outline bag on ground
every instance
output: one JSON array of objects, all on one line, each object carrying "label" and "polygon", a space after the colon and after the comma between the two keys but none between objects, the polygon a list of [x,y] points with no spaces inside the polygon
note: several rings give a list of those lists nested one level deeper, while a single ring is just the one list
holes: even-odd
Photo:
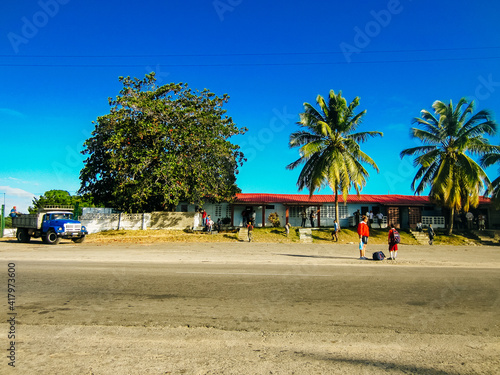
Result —
[{"label": "bag on ground", "polygon": [[381,251],[377,251],[379,252],[374,252],[373,255],[373,260],[384,260],[385,258],[385,254]]}]

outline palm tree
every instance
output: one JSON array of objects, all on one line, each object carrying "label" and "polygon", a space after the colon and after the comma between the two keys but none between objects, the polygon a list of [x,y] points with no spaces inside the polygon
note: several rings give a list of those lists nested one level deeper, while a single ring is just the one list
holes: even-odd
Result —
[{"label": "palm tree", "polygon": [[411,128],[411,136],[420,140],[425,145],[403,150],[400,155],[402,159],[405,155],[416,155],[414,166],[419,167],[411,186],[417,195],[421,193],[430,186],[429,196],[444,207],[450,210],[448,234],[452,234],[454,212],[462,209],[468,211],[470,206],[475,207],[479,204],[479,195],[489,184],[489,180],[484,170],[470,156],[481,156],[490,151],[492,147],[485,135],[492,135],[496,133],[496,124],[491,118],[491,113],[486,109],[473,114],[474,108],[474,101],[469,102],[463,97],[454,108],[452,101],[447,105],[440,101],[435,101],[432,106],[435,112],[436,116],[425,110],[421,110],[421,118],[415,118],[412,122],[421,125],[423,129]]},{"label": "palm tree", "polygon": [[294,132],[290,135],[289,148],[299,147],[300,158],[285,168],[292,170],[304,163],[304,165],[297,182],[299,191],[305,188],[309,189],[310,197],[317,190],[329,185],[335,194],[335,217],[339,218],[338,193],[342,193],[345,203],[350,189],[354,187],[357,193],[365,186],[368,173],[363,165],[365,163],[375,168],[378,173],[378,168],[374,161],[360,149],[359,143],[366,141],[368,137],[383,136],[381,132],[375,131],[354,133],[366,112],[365,110],[355,114],[356,107],[360,104],[358,96],[348,105],[340,90],[337,96],[332,89],[329,94],[329,99],[327,104],[322,96],[318,95],[316,100],[320,110],[318,110],[309,103],[304,103],[304,112],[300,114],[300,121],[296,124],[305,129]]},{"label": "palm tree", "polygon": [[[491,166],[495,164],[500,164],[500,146],[494,146],[493,150],[482,157],[481,161],[481,165],[485,167]],[[493,181],[491,183],[488,189],[487,193],[491,194],[492,200],[500,207],[500,176]]]}]

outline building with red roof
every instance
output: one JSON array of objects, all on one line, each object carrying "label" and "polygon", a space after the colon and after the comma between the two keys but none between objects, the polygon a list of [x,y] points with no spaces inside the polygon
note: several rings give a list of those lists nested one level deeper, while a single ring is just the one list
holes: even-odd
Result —
[{"label": "building with red roof", "polygon": [[[305,227],[332,227],[335,219],[335,196],[326,194],[309,196],[308,194],[276,194],[254,193],[239,193],[231,203],[206,204],[202,207],[209,213],[214,220],[227,218],[231,226],[244,226],[248,220],[252,220],[255,226],[263,227],[272,225],[268,220],[269,214],[274,213],[278,214],[282,226],[289,222],[292,226],[302,226],[305,216]],[[434,228],[445,228],[448,218],[448,211],[435,203],[427,196],[399,195],[395,194],[381,195],[359,194],[361,195],[349,195],[345,203],[342,196],[338,196],[339,206],[339,222],[342,227],[357,225],[358,216],[367,214],[373,217],[372,226],[385,228],[388,224],[393,223],[399,228],[415,228],[419,222],[426,226],[431,223]],[[480,205],[471,211],[477,219],[481,215],[486,216],[486,228],[500,225],[500,216],[497,211],[492,209],[490,198],[480,198]],[[177,207],[177,211],[193,212],[198,208],[196,205],[182,204]],[[465,225],[465,212],[456,216],[455,227]],[[314,216],[312,224],[310,219],[311,215]]]}]

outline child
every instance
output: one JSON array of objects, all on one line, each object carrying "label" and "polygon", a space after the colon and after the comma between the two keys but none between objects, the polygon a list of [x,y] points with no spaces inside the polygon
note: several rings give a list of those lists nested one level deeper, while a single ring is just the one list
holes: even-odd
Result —
[{"label": "child", "polygon": [[254,227],[252,221],[249,221],[247,225],[248,231],[248,238],[249,242],[251,242],[253,238],[253,231]]},{"label": "child", "polygon": [[395,233],[397,233],[394,224],[390,224],[390,228],[388,236],[388,240],[390,255],[389,260],[396,260],[398,248],[398,245],[394,238],[395,238]]},{"label": "child", "polygon": [[333,227],[333,232],[331,233],[332,237],[332,240],[336,240],[334,241],[338,242],[338,233],[340,230],[340,226],[336,219],[335,219]]}]

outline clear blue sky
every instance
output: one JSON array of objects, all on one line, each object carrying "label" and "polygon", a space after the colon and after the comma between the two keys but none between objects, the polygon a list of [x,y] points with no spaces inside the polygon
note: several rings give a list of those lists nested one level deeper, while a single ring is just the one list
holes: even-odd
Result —
[{"label": "clear blue sky", "polygon": [[[219,95],[227,93],[232,97],[226,108],[236,124],[249,129],[246,135],[233,139],[247,155],[248,161],[241,169],[237,183],[244,193],[297,193],[296,182],[299,171],[287,171],[284,166],[298,158],[298,151],[288,149],[288,140],[305,102],[314,103],[317,95],[327,96],[330,89],[341,90],[348,101],[360,96],[360,109],[368,110],[359,131],[376,130],[384,132],[384,138],[371,139],[361,147],[378,163],[380,174],[372,170],[364,194],[413,194],[410,185],[415,173],[411,159],[399,159],[400,150],[415,145],[408,135],[412,118],[419,116],[421,109],[430,109],[435,100],[456,102],[463,96],[476,99],[478,109],[489,108],[500,117],[500,3],[489,0],[467,1],[395,0],[387,1],[282,1],[241,0],[151,1],[42,0],[4,3],[0,6],[0,84],[0,118],[2,133],[0,145],[4,155],[0,169],[0,193],[4,193],[8,210],[15,204],[24,212],[33,198],[51,189],[64,189],[74,195],[80,186],[79,173],[83,165],[83,143],[93,130],[92,120],[109,112],[107,97],[116,96],[120,88],[118,76],[143,77],[147,72],[156,71],[159,83],[186,82],[193,88],[207,88]],[[491,180],[498,175],[497,168],[488,170]],[[500,143],[497,135],[491,142]]]}]

